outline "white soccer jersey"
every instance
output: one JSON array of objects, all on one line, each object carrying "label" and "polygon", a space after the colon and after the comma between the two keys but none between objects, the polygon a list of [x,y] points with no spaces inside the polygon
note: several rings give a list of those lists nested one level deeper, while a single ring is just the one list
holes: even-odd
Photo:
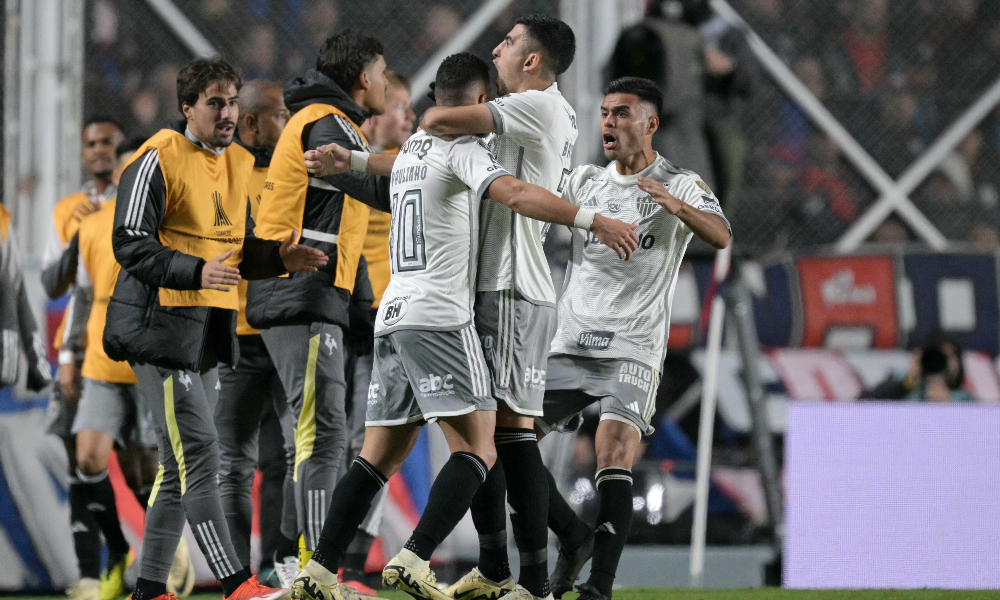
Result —
[{"label": "white soccer jersey", "polygon": [[482,196],[496,178],[508,174],[496,161],[479,137],[465,136],[449,141],[419,131],[403,145],[393,167],[390,183],[392,210],[390,237],[391,278],[378,311],[375,327],[376,335],[384,335],[400,329],[443,330],[456,329],[471,322],[478,254],[478,217]]},{"label": "white soccer jersey", "polygon": [[551,352],[599,358],[629,359],[657,368],[664,360],[673,294],[682,257],[693,234],[687,225],[654,202],[636,184],[640,175],[662,182],[670,193],[687,204],[725,219],[718,200],[696,173],[678,168],[660,155],[656,160],[639,174],[628,176],[619,175],[614,162],[605,168],[589,165],[578,167],[570,176],[562,197],[577,205],[594,210],[604,216],[638,224],[639,247],[629,261],[622,261],[612,249],[600,243],[590,232],[573,229],[573,249],[558,307],[558,327],[551,346]]},{"label": "white soccer jersey", "polygon": [[[553,84],[543,91],[532,90],[500,97],[488,103],[495,119],[497,134],[490,139],[490,147],[502,166],[520,180],[540,186],[558,195],[565,177],[569,176],[573,147],[578,136],[575,112],[559,92],[557,84]],[[481,253],[478,291],[492,291],[515,289],[530,300],[551,304],[555,304],[555,293],[542,244],[544,223],[517,214],[499,203],[489,202],[482,205]]]}]

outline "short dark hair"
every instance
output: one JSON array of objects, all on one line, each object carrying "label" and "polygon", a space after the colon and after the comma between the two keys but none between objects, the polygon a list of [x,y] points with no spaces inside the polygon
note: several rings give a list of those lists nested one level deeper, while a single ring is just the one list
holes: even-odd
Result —
[{"label": "short dark hair", "polygon": [[605,87],[605,95],[619,93],[636,95],[640,100],[651,104],[655,110],[655,114],[658,116],[663,112],[664,95],[654,81],[639,77],[625,76],[612,81]]},{"label": "short dark hair", "polygon": [[143,137],[133,137],[119,144],[116,150],[116,157],[120,159],[125,153],[137,151],[147,139]]},{"label": "short dark hair", "polygon": [[123,132],[124,130],[120,123],[115,119],[109,115],[105,114],[96,114],[87,118],[84,122],[81,131],[84,130],[91,125],[98,124],[109,124],[113,125]]},{"label": "short dark hair", "polygon": [[319,52],[316,63],[316,69],[331,79],[346,92],[350,92],[359,76],[366,67],[380,55],[384,55],[383,45],[375,38],[361,34],[350,28],[328,37],[324,42]]},{"label": "short dark hair", "polygon": [[403,89],[409,93],[411,90],[411,84],[409,78],[397,72],[387,70],[385,73],[386,79],[391,87]]},{"label": "short dark hair", "polygon": [[238,91],[242,86],[242,77],[238,70],[221,57],[196,59],[181,69],[177,77],[178,108],[183,112],[183,104],[193,105],[197,103],[198,96],[212,84],[218,82],[225,82],[232,83]]},{"label": "short dark hair", "polygon": [[554,75],[559,75],[566,71],[574,60],[576,44],[574,31],[566,23],[554,17],[541,14],[530,14],[518,18],[515,23],[524,26],[532,43],[528,46],[528,52],[539,51],[543,60],[543,66]]},{"label": "short dark hair", "polygon": [[442,103],[449,104],[457,100],[475,83],[483,83],[488,90],[491,84],[488,64],[482,59],[468,52],[463,52],[447,56],[437,70],[433,90],[436,99],[440,99]]}]

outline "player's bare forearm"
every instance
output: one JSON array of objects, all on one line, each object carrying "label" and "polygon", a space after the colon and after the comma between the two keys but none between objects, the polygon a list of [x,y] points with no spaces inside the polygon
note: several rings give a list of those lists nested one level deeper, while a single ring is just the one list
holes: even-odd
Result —
[{"label": "player's bare forearm", "polygon": [[688,226],[695,235],[716,249],[722,249],[728,246],[731,240],[731,235],[728,227],[723,219],[710,213],[699,210],[683,202],[682,206],[676,216]]},{"label": "player's bare forearm", "polygon": [[387,177],[391,175],[392,170],[398,154],[394,153],[382,153],[378,154],[370,154],[365,173]]},{"label": "player's bare forearm", "polygon": [[471,106],[451,107],[437,106],[429,108],[424,114],[420,122],[420,128],[435,136],[460,135],[471,135],[495,132],[496,128],[492,112],[486,104],[479,104]]}]

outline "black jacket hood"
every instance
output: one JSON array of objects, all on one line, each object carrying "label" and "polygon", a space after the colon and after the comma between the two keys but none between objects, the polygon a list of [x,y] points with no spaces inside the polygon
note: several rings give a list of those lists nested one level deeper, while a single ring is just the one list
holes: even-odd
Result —
[{"label": "black jacket hood", "polygon": [[285,105],[294,113],[311,104],[318,103],[331,105],[343,111],[359,128],[365,120],[371,116],[370,112],[363,109],[335,82],[330,78],[314,69],[310,69],[301,77],[295,79],[286,86],[284,93]]},{"label": "black jacket hood", "polygon": [[251,146],[243,143],[237,131],[234,137],[235,143],[249,152],[255,159],[255,168],[268,168],[272,159],[274,148],[270,147],[256,146]]}]

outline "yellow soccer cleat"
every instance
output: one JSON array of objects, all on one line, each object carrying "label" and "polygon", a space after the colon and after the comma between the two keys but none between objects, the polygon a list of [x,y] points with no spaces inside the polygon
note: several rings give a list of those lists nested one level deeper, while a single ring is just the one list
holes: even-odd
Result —
[{"label": "yellow soccer cleat", "polygon": [[429,561],[422,560],[413,552],[404,548],[387,564],[383,571],[383,585],[405,592],[418,600],[454,600],[437,587],[436,577],[429,565]]},{"label": "yellow soccer cleat", "polygon": [[66,592],[69,600],[100,600],[100,589],[101,585],[99,579],[89,578],[82,578],[79,582],[69,588]]},{"label": "yellow soccer cleat", "polygon": [[337,575],[331,572],[314,561],[310,561],[296,577],[291,588],[291,597],[297,600],[366,600],[372,597],[362,595],[353,588],[338,581]]},{"label": "yellow soccer cleat", "polygon": [[474,568],[459,580],[459,581],[443,590],[446,595],[456,600],[496,600],[514,589],[515,583],[512,575],[499,584],[485,577],[478,568]]},{"label": "yellow soccer cleat", "polygon": [[195,583],[196,575],[194,566],[190,556],[189,548],[183,534],[179,541],[168,576],[166,587],[168,593],[180,599],[185,598],[191,594]]},{"label": "yellow soccer cleat", "polygon": [[130,547],[127,553],[117,562],[113,564],[109,564],[104,570],[101,575],[99,587],[99,600],[115,600],[125,593],[125,585],[124,578],[126,570],[134,563],[135,557],[135,551]]}]

